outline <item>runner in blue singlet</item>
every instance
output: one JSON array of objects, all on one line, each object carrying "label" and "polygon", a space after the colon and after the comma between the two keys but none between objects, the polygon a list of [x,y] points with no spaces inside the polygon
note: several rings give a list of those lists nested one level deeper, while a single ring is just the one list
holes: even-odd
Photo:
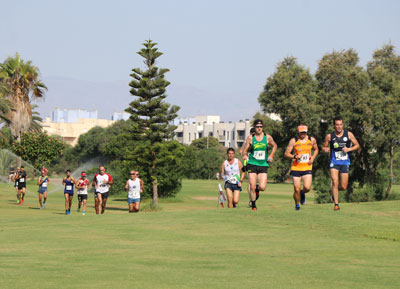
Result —
[{"label": "runner in blue singlet", "polygon": [[66,209],[65,213],[66,215],[70,215],[70,213],[72,202],[74,191],[74,186],[76,182],[76,180],[71,176],[71,172],[72,171],[68,170],[66,172],[67,175],[65,179],[64,177],[62,183],[65,187],[64,191],[65,201],[65,207]]},{"label": "runner in blue singlet", "polygon": [[332,182],[332,186],[331,190],[333,199],[335,204],[334,209],[335,211],[340,209],[339,204],[339,178],[341,183],[340,190],[347,190],[350,159],[349,152],[358,150],[360,146],[357,140],[351,132],[343,129],[343,122],[342,118],[338,116],[333,121],[335,131],[327,135],[326,136],[322,150],[327,153],[331,152],[330,171]]}]

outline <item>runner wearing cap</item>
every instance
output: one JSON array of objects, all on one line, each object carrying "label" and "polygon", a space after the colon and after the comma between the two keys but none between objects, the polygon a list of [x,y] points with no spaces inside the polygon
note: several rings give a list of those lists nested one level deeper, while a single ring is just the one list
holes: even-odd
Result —
[{"label": "runner wearing cap", "polygon": [[239,201],[239,195],[242,188],[242,184],[245,174],[244,172],[241,172],[243,167],[242,162],[235,157],[235,150],[232,148],[228,148],[227,153],[227,159],[222,164],[221,169],[221,173],[220,175],[224,177],[225,183],[224,187],[225,187],[227,197],[228,201],[228,208],[235,208]]},{"label": "runner wearing cap", "polygon": [[66,209],[65,213],[66,215],[70,215],[71,211],[72,201],[74,193],[74,186],[76,182],[76,181],[71,175],[71,170],[68,169],[66,172],[66,178],[63,178],[62,184],[65,186],[64,192],[65,200],[65,209]]},{"label": "runner wearing cap", "polygon": [[[292,162],[290,175],[292,176],[294,189],[293,197],[295,204],[295,209],[299,211],[301,205],[305,205],[305,194],[310,191],[312,182],[312,165],[319,151],[315,137],[309,137],[307,133],[309,128],[304,124],[301,124],[297,127],[298,137],[290,140],[285,152],[284,157],[294,160]],[[303,189],[301,189],[301,181],[303,181]]]},{"label": "runner wearing cap", "polygon": [[[274,155],[277,149],[277,146],[271,135],[263,133],[263,124],[262,120],[258,119],[254,121],[253,125],[255,129],[255,135],[253,136],[249,135],[246,140],[242,153],[242,157],[244,160],[248,160],[247,169],[249,176],[249,180],[251,191],[251,200],[252,210],[255,211],[257,210],[256,203],[256,186],[258,180],[259,186],[259,190],[264,191],[266,187],[267,182],[268,162],[273,162]],[[271,154],[268,157],[268,145],[272,145],[273,147]],[[246,155],[250,151],[250,156]],[[252,146],[251,153],[250,150],[250,146]]]},{"label": "runner wearing cap", "polygon": [[128,199],[129,213],[135,213],[139,212],[140,208],[140,202],[141,200],[140,195],[144,190],[144,185],[142,181],[138,177],[138,171],[136,171],[132,170],[131,172],[130,170],[130,178],[126,183],[125,187],[125,191],[128,191]]},{"label": "runner wearing cap", "polygon": [[95,197],[97,200],[96,210],[96,214],[103,214],[105,210],[106,204],[108,198],[108,194],[110,185],[112,185],[113,181],[112,176],[107,173],[105,173],[105,167],[100,165],[99,169],[99,173],[95,175],[95,176],[93,181],[95,186],[96,191],[95,193]]},{"label": "runner wearing cap", "polygon": [[[41,211],[43,207],[46,207],[47,193],[48,185],[50,181],[48,177],[47,178],[46,173],[43,169],[41,172],[41,176],[38,179],[37,183],[39,187],[38,191],[39,195],[39,199],[40,209]],[[42,202],[42,195],[43,197],[43,205]]]},{"label": "runner wearing cap", "polygon": [[86,210],[87,202],[88,191],[90,188],[90,183],[88,179],[86,177],[86,172],[82,172],[81,175],[81,177],[77,180],[76,184],[78,200],[78,208],[77,210],[78,214],[83,203],[83,206],[82,215],[84,215],[86,214]]},{"label": "runner wearing cap", "polygon": [[339,204],[339,178],[341,183],[340,189],[345,190],[347,189],[348,181],[348,176],[350,161],[349,152],[358,150],[360,146],[357,140],[351,132],[343,129],[343,120],[339,115],[333,119],[334,130],[331,134],[326,135],[322,150],[327,153],[331,152],[330,171],[332,183],[331,189],[335,205],[334,206],[335,211],[340,209]]}]

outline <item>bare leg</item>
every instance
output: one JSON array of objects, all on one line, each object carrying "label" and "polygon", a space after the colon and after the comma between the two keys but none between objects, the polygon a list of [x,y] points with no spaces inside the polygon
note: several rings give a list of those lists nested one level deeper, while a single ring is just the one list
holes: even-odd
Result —
[{"label": "bare leg", "polygon": [[294,189],[293,198],[295,202],[295,205],[299,205],[300,201],[301,182],[301,177],[293,177],[292,176]]},{"label": "bare leg", "polygon": [[334,199],[334,203],[337,204],[339,203],[338,198],[338,188],[339,178],[338,180],[339,175],[339,171],[335,169],[330,169],[331,178],[332,182],[332,194]]},{"label": "bare leg", "polygon": [[228,208],[233,208],[233,198],[232,191],[230,189],[226,188],[226,194],[228,202]]}]

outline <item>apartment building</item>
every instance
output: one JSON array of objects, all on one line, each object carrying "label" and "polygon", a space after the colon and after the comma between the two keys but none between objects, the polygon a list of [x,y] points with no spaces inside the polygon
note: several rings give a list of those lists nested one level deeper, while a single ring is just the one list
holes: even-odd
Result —
[{"label": "apartment building", "polygon": [[250,131],[251,125],[248,119],[244,121],[240,120],[239,122],[226,122],[220,121],[220,116],[195,116],[197,117],[187,119],[179,118],[175,120],[174,124],[177,125],[176,133],[174,139],[183,144],[188,145],[194,140],[203,137],[211,136],[217,138],[218,140],[223,146],[228,147],[241,148]]}]

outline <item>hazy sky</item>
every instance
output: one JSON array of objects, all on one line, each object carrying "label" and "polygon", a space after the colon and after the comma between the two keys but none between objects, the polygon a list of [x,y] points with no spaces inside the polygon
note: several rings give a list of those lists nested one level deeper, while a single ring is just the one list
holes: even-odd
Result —
[{"label": "hazy sky", "polygon": [[323,55],[334,50],[353,48],[358,52],[362,66],[370,60],[373,51],[390,41],[400,52],[400,1],[305,1],[216,1],[117,1],[73,1],[39,1],[0,0],[2,13],[0,19],[0,61],[18,52],[24,60],[31,60],[41,71],[43,80],[49,88],[45,101],[39,103],[42,116],[47,116],[53,107],[98,109],[100,116],[109,118],[113,111],[122,111],[132,99],[129,92],[130,69],[143,66],[142,58],[136,54],[144,40],[151,39],[158,43],[158,49],[164,53],[157,65],[172,70],[165,76],[170,82],[167,101],[181,106],[180,116],[215,114],[221,115],[223,120],[236,120],[250,118],[260,109],[257,100],[268,76],[273,73],[277,63],[287,56],[296,56],[300,63],[314,71]]}]

